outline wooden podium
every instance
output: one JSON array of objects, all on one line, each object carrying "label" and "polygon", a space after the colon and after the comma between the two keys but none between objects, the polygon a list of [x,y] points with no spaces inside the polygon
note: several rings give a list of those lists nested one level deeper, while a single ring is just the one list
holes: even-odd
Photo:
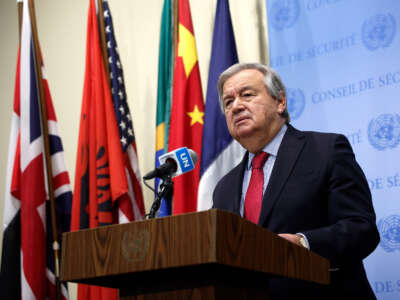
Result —
[{"label": "wooden podium", "polygon": [[329,261],[299,246],[292,244],[273,233],[232,213],[214,209],[208,211],[178,215],[162,218],[96,228],[67,233],[63,234],[61,276],[61,280],[116,288],[120,290],[120,299],[268,299],[268,293],[265,282],[268,277],[275,276],[288,277],[325,284],[329,284]]}]

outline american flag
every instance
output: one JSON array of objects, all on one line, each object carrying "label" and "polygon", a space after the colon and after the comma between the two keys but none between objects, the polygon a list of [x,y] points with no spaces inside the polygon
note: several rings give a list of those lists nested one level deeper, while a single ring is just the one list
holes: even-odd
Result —
[{"label": "american flag", "polygon": [[127,101],[127,97],[125,89],[123,71],[116,42],[111,14],[107,0],[103,0],[103,5],[104,21],[110,78],[110,83],[114,109],[118,125],[121,145],[124,154],[125,164],[125,169],[128,180],[130,201],[125,203],[120,202],[119,219],[119,223],[143,219],[145,212],[143,197],[140,181],[140,177],[134,132],[131,115]]},{"label": "american flag", "polygon": [[[32,36],[32,25],[28,8],[28,0],[24,0],[20,48],[18,57],[15,86],[14,107],[10,138],[3,229],[3,246],[0,290],[4,299],[56,299],[55,290],[55,269],[54,256],[52,248],[52,233],[49,198],[48,193],[43,129],[41,122],[42,117],[40,109],[39,82],[43,82],[45,104],[47,108],[47,121],[50,143],[50,150],[53,178],[53,185],[57,215],[57,233],[60,238],[61,232],[69,230],[69,225],[72,195],[69,183],[69,177],[64,163],[62,143],[58,133],[57,122],[42,62],[40,64],[43,78],[38,78],[36,71],[34,42]],[[66,286],[62,284],[61,291],[63,300],[68,298]]]}]

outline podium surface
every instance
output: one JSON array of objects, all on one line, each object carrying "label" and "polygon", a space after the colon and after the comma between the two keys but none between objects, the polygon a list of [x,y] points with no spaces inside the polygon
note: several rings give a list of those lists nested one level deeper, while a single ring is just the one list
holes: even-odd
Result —
[{"label": "podium surface", "polygon": [[65,233],[63,237],[62,252],[61,280],[116,288],[120,289],[121,299],[222,299],[227,296],[233,299],[266,299],[265,281],[272,276],[281,276],[325,284],[329,284],[329,261],[306,249],[293,244],[279,237],[275,234],[246,220],[235,214],[228,212],[214,209],[208,211],[191,213],[124,224],[119,224]]}]

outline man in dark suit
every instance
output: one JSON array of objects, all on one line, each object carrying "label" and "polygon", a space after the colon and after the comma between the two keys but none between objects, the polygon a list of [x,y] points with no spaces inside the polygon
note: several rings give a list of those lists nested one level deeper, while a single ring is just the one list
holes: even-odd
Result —
[{"label": "man in dark suit", "polygon": [[357,162],[348,140],[342,135],[297,130],[289,124],[290,119],[287,109],[285,88],[279,76],[269,67],[259,64],[236,64],[221,74],[218,84],[221,107],[225,115],[230,134],[247,150],[242,162],[221,179],[214,190],[213,199],[213,207],[234,212],[296,244],[304,247],[330,260],[331,266],[331,284],[326,286],[282,278],[269,279],[268,285],[273,299],[376,299],[366,277],[362,261],[367,256],[375,249],[379,241],[370,191],[364,174]]}]

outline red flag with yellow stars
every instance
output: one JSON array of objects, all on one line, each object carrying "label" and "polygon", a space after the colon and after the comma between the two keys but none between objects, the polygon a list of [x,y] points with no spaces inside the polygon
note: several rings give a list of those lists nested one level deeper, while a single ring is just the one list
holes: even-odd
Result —
[{"label": "red flag with yellow stars", "polygon": [[[188,0],[178,0],[178,38],[174,74],[172,107],[170,119],[169,142],[168,149],[169,151],[185,146],[195,151],[198,155],[200,160],[202,137],[204,110],[204,106],[197,54],[189,3]],[[200,165],[199,161],[193,171],[174,178],[173,209],[173,214],[178,214],[188,212],[196,211],[197,207],[197,194],[199,179]]]}]

